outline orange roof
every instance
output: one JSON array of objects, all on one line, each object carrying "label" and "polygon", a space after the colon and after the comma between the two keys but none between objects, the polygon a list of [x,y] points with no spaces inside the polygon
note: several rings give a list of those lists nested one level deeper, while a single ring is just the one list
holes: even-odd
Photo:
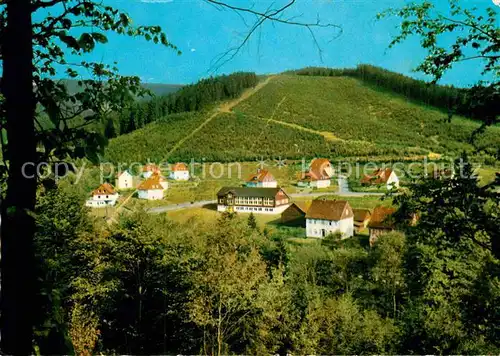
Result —
[{"label": "orange roof", "polygon": [[112,195],[116,194],[116,192],[111,184],[107,183],[102,183],[97,189],[92,192],[92,195]]},{"label": "orange roof", "polygon": [[144,181],[139,185],[137,189],[140,190],[160,190],[158,189],[164,190],[163,185],[162,187],[161,183],[163,179],[162,177],[156,174],[154,174],[149,178]]},{"label": "orange roof", "polygon": [[394,226],[391,216],[397,209],[387,207],[377,206],[374,210],[371,216],[371,219],[368,225],[369,228],[385,228],[392,229]]},{"label": "orange roof", "polygon": [[361,183],[370,184],[380,184],[387,183],[388,180],[393,171],[391,168],[386,168],[384,169],[378,169],[375,171],[370,175],[366,175],[361,179]]},{"label": "orange roof", "polygon": [[306,214],[306,218],[311,219],[317,219],[326,220],[337,221],[348,218],[353,217],[353,213],[352,209],[347,201],[327,200],[313,200]]},{"label": "orange roof", "polygon": [[275,179],[274,177],[269,171],[265,170],[261,170],[259,169],[256,174],[252,175],[248,180],[248,182],[258,182],[271,181],[275,181]]},{"label": "orange roof", "polygon": [[354,221],[363,222],[368,219],[369,219],[371,215],[370,210],[366,209],[353,209],[354,217]]},{"label": "orange roof", "polygon": [[154,164],[151,164],[151,163],[143,166],[143,172],[160,172],[160,168]]},{"label": "orange roof", "polygon": [[312,181],[328,179],[330,178],[329,174],[324,170],[332,165],[327,159],[323,158],[317,158],[313,159],[310,165],[309,171],[302,175],[302,179]]},{"label": "orange roof", "polygon": [[172,170],[173,171],[188,171],[188,168],[186,164],[180,162],[173,165]]}]

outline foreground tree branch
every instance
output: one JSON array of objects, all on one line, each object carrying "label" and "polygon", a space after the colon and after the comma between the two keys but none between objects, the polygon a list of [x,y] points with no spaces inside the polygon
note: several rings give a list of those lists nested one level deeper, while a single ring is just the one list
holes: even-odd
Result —
[{"label": "foreground tree branch", "polygon": [[304,28],[308,31],[322,61],[322,50],[314,30],[317,28],[329,28],[337,31],[332,36],[331,41],[339,37],[342,33],[342,27],[338,25],[330,23],[321,23],[319,17],[316,22],[304,22],[296,20],[297,16],[286,19],[283,18],[284,13],[295,4],[296,0],[291,0],[281,7],[276,9],[268,8],[264,11],[260,11],[256,10],[252,7],[235,6],[223,1],[213,0],[203,0],[221,9],[228,9],[233,11],[239,15],[245,14],[254,16],[256,19],[244,36],[240,43],[216,57],[211,66],[212,71],[216,71],[236,57],[241,51],[255,33],[266,21],[279,24],[283,24],[293,26]]}]

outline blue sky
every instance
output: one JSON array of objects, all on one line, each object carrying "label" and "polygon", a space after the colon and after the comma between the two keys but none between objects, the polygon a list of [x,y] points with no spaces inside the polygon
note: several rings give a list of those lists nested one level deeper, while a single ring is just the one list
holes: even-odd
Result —
[{"label": "blue sky", "polygon": [[[416,38],[389,50],[388,45],[395,32],[397,21],[393,19],[376,20],[376,14],[390,7],[401,7],[406,2],[402,0],[300,0],[286,13],[287,17],[300,15],[300,21],[316,21],[318,16],[323,23],[334,23],[343,27],[342,36],[331,40],[338,32],[330,29],[317,31],[317,38],[323,51],[322,60],[309,33],[303,28],[267,23],[254,35],[246,47],[233,59],[215,73],[211,72],[216,57],[241,41],[241,36],[246,33],[247,27],[238,15],[230,11],[221,11],[201,0],[105,0],[108,4],[125,11],[131,16],[135,24],[160,25],[172,43],[178,46],[183,53],[179,56],[172,50],[143,40],[114,35],[109,37],[108,44],[101,46],[91,55],[92,59],[110,63],[117,61],[122,74],[139,76],[144,82],[165,83],[191,83],[212,74],[230,73],[236,71],[254,71],[260,74],[271,73],[308,66],[351,67],[361,63],[371,64],[416,77],[422,77],[412,71],[426,53],[420,49]],[[480,70],[477,62],[470,61],[458,66],[444,77],[441,83],[462,86],[477,82]],[[233,4],[242,6],[254,3],[256,9],[262,9],[271,4],[271,0],[259,0],[252,2],[245,0],[228,0]],[[493,6],[490,0],[464,0],[466,6]],[[446,10],[447,0],[436,0],[436,4]],[[283,0],[275,0],[279,5]]]}]

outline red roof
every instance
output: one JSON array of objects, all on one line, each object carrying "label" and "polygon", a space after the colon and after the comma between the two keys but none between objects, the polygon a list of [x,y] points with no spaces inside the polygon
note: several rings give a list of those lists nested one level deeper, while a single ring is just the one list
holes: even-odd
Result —
[{"label": "red roof", "polygon": [[371,219],[368,225],[369,228],[383,228],[390,229],[394,228],[394,225],[391,216],[397,209],[387,207],[377,206],[374,210],[371,216]]},{"label": "red roof", "polygon": [[256,174],[252,175],[248,180],[248,182],[262,182],[267,181],[267,182],[271,181],[275,181],[275,179],[274,177],[269,171],[265,170],[261,170],[259,169]]},{"label": "red roof", "polygon": [[366,209],[353,209],[354,217],[354,221],[359,222],[363,222],[370,218],[371,215],[370,210]]},{"label": "red roof", "polygon": [[97,189],[92,192],[92,195],[112,195],[116,194],[116,192],[111,184],[107,183],[102,183]]},{"label": "red roof", "polygon": [[311,205],[307,211],[306,218],[311,219],[317,219],[326,220],[337,221],[352,217],[354,215],[351,207],[347,201],[325,200],[313,200]]},{"label": "red roof", "polygon": [[173,171],[188,171],[188,168],[186,164],[182,163],[177,163],[173,165],[172,170]]},{"label": "red roof", "polygon": [[393,171],[391,168],[386,168],[384,169],[377,169],[374,173],[370,175],[366,175],[361,179],[361,183],[366,184],[386,184]]},{"label": "red roof", "polygon": [[153,174],[152,176],[144,181],[138,186],[138,190],[160,190],[158,189],[164,190],[163,186],[161,184],[162,180],[161,176],[157,174]]},{"label": "red roof", "polygon": [[151,172],[156,173],[160,172],[160,168],[154,164],[147,164],[143,166],[143,172]]},{"label": "red roof", "polygon": [[327,173],[326,169],[331,167],[331,163],[327,159],[323,158],[317,158],[312,160],[310,167],[308,172],[307,172],[302,175],[302,179],[305,180],[312,181],[323,180],[331,178],[329,174]]}]

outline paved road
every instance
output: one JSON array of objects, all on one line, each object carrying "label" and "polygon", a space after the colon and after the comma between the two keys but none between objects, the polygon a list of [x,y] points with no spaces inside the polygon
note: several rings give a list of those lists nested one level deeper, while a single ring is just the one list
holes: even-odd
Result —
[{"label": "paved road", "polygon": [[217,200],[206,200],[204,201],[198,201],[191,203],[190,202],[175,204],[168,205],[151,208],[148,211],[152,213],[160,213],[177,210],[188,208],[192,208],[201,207],[208,204],[215,204]]},{"label": "paved road", "polygon": [[[337,192],[323,192],[317,191],[301,193],[292,193],[288,195],[291,197],[311,197],[311,198],[328,195],[332,195],[344,197],[352,197],[375,196],[383,196],[385,193],[363,192],[353,192],[349,189],[346,177],[338,177],[338,186],[339,188]],[[148,210],[151,213],[160,213],[188,208],[197,208],[202,207],[209,204],[216,204],[216,200],[206,200],[204,201],[197,201],[193,203],[188,202],[184,203],[174,204],[163,206],[155,207]]]}]

